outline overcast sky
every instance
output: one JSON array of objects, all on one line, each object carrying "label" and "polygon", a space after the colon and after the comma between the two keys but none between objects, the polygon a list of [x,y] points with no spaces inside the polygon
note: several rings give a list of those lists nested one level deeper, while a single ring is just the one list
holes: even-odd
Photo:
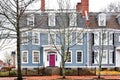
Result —
[{"label": "overcast sky", "polygon": [[[89,8],[90,12],[98,12],[102,10],[100,9],[103,9],[109,4],[112,2],[116,2],[120,1],[120,0],[89,0]],[[60,1],[58,0],[46,0],[46,8],[50,9],[54,9],[57,8],[57,3],[56,5],[57,1]],[[71,3],[72,9],[74,7],[75,9],[75,5],[78,3],[76,2],[81,2],[81,0],[69,0]],[[35,7],[40,8],[40,2],[36,2],[38,3],[35,3],[34,8],[37,8]],[[33,9],[33,4],[32,7]],[[40,1],[41,0],[39,0],[39,1]]]},{"label": "overcast sky", "polygon": [[89,0],[90,8],[89,7],[90,11],[94,12],[99,11],[102,9],[103,9],[109,4],[112,2],[116,2],[120,1],[120,0]]}]

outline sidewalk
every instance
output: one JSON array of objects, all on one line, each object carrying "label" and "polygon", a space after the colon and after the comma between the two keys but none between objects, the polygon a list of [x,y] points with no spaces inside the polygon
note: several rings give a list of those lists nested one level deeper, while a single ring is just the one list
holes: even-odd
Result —
[{"label": "sidewalk", "polygon": [[[63,80],[61,78],[63,77],[61,76],[30,76],[26,77],[24,77],[23,76],[24,80]],[[98,76],[66,76],[66,79],[64,80],[94,80],[92,79],[97,77]],[[101,77],[105,79],[103,80],[120,80],[120,76],[102,76]],[[17,77],[0,77],[0,80],[13,80]]]}]

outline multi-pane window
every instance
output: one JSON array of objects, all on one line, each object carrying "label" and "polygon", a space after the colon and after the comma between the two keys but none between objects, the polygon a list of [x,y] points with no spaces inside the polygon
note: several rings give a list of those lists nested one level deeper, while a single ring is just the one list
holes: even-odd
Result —
[{"label": "multi-pane window", "polygon": [[109,64],[113,64],[113,55],[114,55],[112,50],[110,50],[109,53]]},{"label": "multi-pane window", "polygon": [[113,33],[109,33],[109,45],[113,45]]},{"label": "multi-pane window", "polygon": [[32,54],[33,58],[33,63],[37,63],[41,61],[38,60],[40,60],[39,57],[40,59],[40,55],[39,51],[33,51],[33,56]]},{"label": "multi-pane window", "polygon": [[83,33],[79,33],[79,31],[76,35],[76,43],[79,44],[83,44]]},{"label": "multi-pane window", "polygon": [[99,38],[100,40],[99,36],[99,32],[95,32],[94,35],[94,45],[99,45]]},{"label": "multi-pane window", "polygon": [[98,64],[99,62],[99,51],[98,50],[94,51],[94,55],[93,53],[94,59],[94,64]]},{"label": "multi-pane window", "polygon": [[33,32],[32,35],[32,43],[35,44],[39,44],[40,43],[39,40],[39,33]]},{"label": "multi-pane window", "polygon": [[107,45],[107,33],[102,33],[101,38],[101,44],[103,45]]},{"label": "multi-pane window", "polygon": [[55,34],[50,34],[49,37],[49,44],[52,45],[56,43],[56,38]]},{"label": "multi-pane window", "polygon": [[72,59],[71,54],[71,52],[66,52],[66,59],[67,57],[66,62],[71,62],[71,57]]},{"label": "multi-pane window", "polygon": [[30,14],[29,16],[28,14],[27,21],[27,25],[32,26],[34,26],[34,14]]},{"label": "multi-pane window", "polygon": [[70,26],[77,26],[77,14],[73,13],[72,12],[69,16],[70,20]]},{"label": "multi-pane window", "polygon": [[120,41],[120,36],[118,37],[119,39],[119,43]]},{"label": "multi-pane window", "polygon": [[107,50],[103,50],[103,53],[101,53],[102,60],[102,64],[107,64]]},{"label": "multi-pane window", "polygon": [[77,55],[77,62],[82,62],[83,56],[82,58],[83,55],[81,51],[78,51],[76,57]]},{"label": "multi-pane window", "polygon": [[23,51],[22,54],[22,63],[28,63],[28,51]]},{"label": "multi-pane window", "polygon": [[27,44],[28,42],[28,33],[24,32],[23,34],[22,32],[22,40],[21,38],[22,44]]},{"label": "multi-pane window", "polygon": [[56,22],[55,15],[55,13],[49,13],[48,18],[48,25],[51,26],[55,26]]},{"label": "multi-pane window", "polygon": [[98,25],[101,26],[106,26],[106,14],[104,13],[102,13],[98,15]]},{"label": "multi-pane window", "polygon": [[66,32],[64,39],[65,37],[65,44],[67,45],[71,45],[72,43],[72,35],[73,34],[69,33]]}]

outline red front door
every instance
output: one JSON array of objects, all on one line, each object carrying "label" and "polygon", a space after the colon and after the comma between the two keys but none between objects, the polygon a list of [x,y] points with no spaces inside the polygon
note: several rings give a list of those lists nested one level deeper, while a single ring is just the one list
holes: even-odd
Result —
[{"label": "red front door", "polygon": [[55,67],[55,54],[50,54],[50,57],[49,66],[53,67],[54,65]]}]

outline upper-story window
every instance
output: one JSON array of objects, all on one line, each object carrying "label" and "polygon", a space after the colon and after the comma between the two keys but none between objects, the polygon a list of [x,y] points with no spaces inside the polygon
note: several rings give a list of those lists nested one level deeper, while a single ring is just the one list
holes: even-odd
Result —
[{"label": "upper-story window", "polygon": [[118,14],[116,18],[117,18],[119,26],[120,24],[120,14]]},{"label": "upper-story window", "polygon": [[38,51],[33,51],[32,56],[32,62],[35,63],[39,63],[40,61],[40,52]]},{"label": "upper-story window", "polygon": [[39,45],[40,41],[39,33],[35,32],[33,32],[32,35],[32,43],[36,45]]},{"label": "upper-story window", "polygon": [[76,35],[76,43],[82,45],[83,43],[83,33],[81,33],[77,32]]},{"label": "upper-story window", "polygon": [[108,37],[106,32],[104,33],[102,33],[101,38],[101,44],[103,45],[107,45],[108,41],[107,42]]},{"label": "upper-story window", "polygon": [[99,45],[99,38],[100,40],[99,32],[95,32],[93,36],[94,36],[94,45]]},{"label": "upper-story window", "polygon": [[98,25],[101,26],[106,26],[106,14],[104,13],[100,13],[98,16]]},{"label": "upper-story window", "polygon": [[48,16],[48,26],[55,26],[56,22],[55,15],[55,13],[49,13]]},{"label": "upper-story window", "polygon": [[28,51],[22,51],[22,63],[28,63]]},{"label": "upper-story window", "polygon": [[27,21],[27,25],[32,26],[34,26],[34,14],[30,14],[29,16],[28,14]]},{"label": "upper-story window", "polygon": [[72,26],[77,26],[77,14],[75,13],[71,13],[70,15],[69,13],[70,22],[69,20],[69,25]]},{"label": "upper-story window", "polygon": [[64,37],[65,39],[65,44],[67,45],[71,45],[72,43],[72,33],[68,32],[67,31]]},{"label": "upper-story window", "polygon": [[52,34],[53,33],[49,34],[49,44],[51,45],[56,44],[56,35],[54,33]]},{"label": "upper-story window", "polygon": [[27,32],[23,32],[21,35],[21,38],[22,44],[27,44],[28,42],[28,33]]},{"label": "upper-story window", "polygon": [[113,43],[114,39],[113,41],[114,37],[114,35],[111,31],[109,34],[109,38],[108,42],[109,40],[109,45],[113,45],[114,41]]}]

